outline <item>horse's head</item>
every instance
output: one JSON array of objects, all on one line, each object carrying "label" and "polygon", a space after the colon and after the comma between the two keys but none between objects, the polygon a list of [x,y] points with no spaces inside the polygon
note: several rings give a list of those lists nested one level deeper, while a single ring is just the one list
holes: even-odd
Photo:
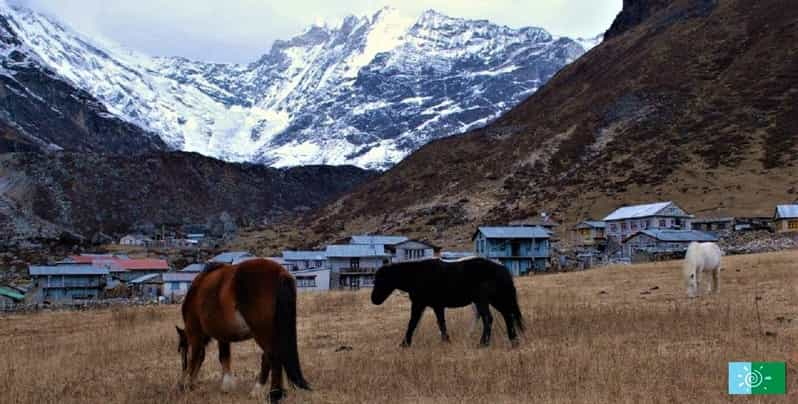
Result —
[{"label": "horse's head", "polygon": [[180,328],[181,327],[175,326],[178,334],[178,351],[181,356],[182,368],[183,371],[187,370],[188,341],[185,330]]},{"label": "horse's head", "polygon": [[390,265],[381,267],[376,273],[371,296],[372,303],[376,305],[381,305],[391,294],[397,287],[395,280],[393,278],[393,271],[391,271]]}]

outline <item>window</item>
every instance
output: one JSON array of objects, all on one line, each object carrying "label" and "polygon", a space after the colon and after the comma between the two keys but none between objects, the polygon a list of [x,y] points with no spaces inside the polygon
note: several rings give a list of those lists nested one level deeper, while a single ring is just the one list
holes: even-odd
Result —
[{"label": "window", "polygon": [[660,219],[659,222],[659,226],[664,228],[665,227],[667,226],[667,222],[666,219]]},{"label": "window", "polygon": [[316,277],[314,276],[312,277],[298,277],[297,280],[297,286],[301,288],[314,288],[317,286],[316,281]]},{"label": "window", "polygon": [[354,270],[356,270],[360,268],[360,259],[359,257],[355,257],[350,259],[350,268]]},{"label": "window", "polygon": [[617,225],[615,224],[611,224],[610,227],[611,232],[615,233],[616,231],[617,233]]},{"label": "window", "polygon": [[638,228],[638,227],[637,223],[632,223],[631,225],[631,229],[632,231],[636,231]]},{"label": "window", "polygon": [[798,220],[792,220],[788,222],[788,229],[793,230],[798,230]]},{"label": "window", "polygon": [[622,229],[624,232],[628,231],[629,227],[629,224],[627,223],[623,223],[622,225]]}]

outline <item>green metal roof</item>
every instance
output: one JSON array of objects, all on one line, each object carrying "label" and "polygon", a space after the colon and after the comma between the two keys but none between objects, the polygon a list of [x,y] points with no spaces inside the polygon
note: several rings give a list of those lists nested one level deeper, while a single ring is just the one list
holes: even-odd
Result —
[{"label": "green metal roof", "polygon": [[12,299],[18,301],[20,301],[24,299],[24,295],[11,288],[5,287],[0,286],[0,296],[4,296]]}]

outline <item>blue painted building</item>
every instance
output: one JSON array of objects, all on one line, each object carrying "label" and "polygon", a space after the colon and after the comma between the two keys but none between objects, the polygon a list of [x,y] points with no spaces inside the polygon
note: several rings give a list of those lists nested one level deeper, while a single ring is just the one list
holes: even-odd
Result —
[{"label": "blue painted building", "polygon": [[92,265],[80,264],[65,264],[56,266],[29,266],[29,274],[37,291],[37,300],[53,301],[89,299],[96,299],[100,298],[109,280],[110,274],[107,268]]},{"label": "blue painted building", "polygon": [[498,261],[507,267],[514,276],[523,275],[533,272],[545,271],[550,257],[550,242],[551,234],[545,229],[539,226],[511,226],[507,227],[479,227],[472,238],[475,248],[476,255]]}]

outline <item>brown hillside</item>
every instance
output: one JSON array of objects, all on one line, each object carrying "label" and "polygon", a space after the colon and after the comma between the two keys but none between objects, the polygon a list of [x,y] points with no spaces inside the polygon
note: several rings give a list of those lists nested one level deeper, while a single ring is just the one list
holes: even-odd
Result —
[{"label": "brown hillside", "polygon": [[315,236],[309,243],[333,240],[354,232],[399,232],[431,240],[450,248],[465,247],[476,224],[529,220],[543,211],[557,214],[567,224],[588,217],[600,217],[621,204],[658,200],[676,200],[692,213],[771,215],[774,203],[798,199],[798,47],[798,8],[792,0],[672,0],[664,8],[661,1],[627,1],[637,17],[651,15],[626,28],[616,22],[610,39],[559,73],[541,91],[484,130],[432,142],[388,172],[322,211],[311,220]]}]

